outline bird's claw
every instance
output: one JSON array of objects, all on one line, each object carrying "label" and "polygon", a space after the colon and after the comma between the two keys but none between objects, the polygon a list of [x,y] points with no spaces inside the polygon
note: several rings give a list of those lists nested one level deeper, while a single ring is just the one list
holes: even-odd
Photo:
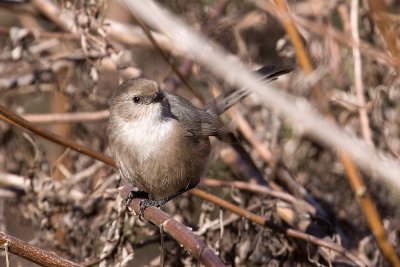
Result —
[{"label": "bird's claw", "polygon": [[145,199],[141,199],[139,207],[140,207],[139,214],[139,218],[141,221],[144,216],[144,210],[149,207],[153,206],[155,207],[159,207],[166,203],[164,199],[155,200]]},{"label": "bird's claw", "polygon": [[126,198],[125,201],[126,209],[127,207],[128,211],[132,211],[130,207],[130,205],[134,197],[134,193],[135,192],[131,191],[130,192]]},{"label": "bird's claw", "polygon": [[142,191],[130,191],[128,195],[125,200],[125,204],[128,211],[131,212],[132,212],[132,207],[131,209],[130,205],[133,199],[138,198],[147,198],[148,196],[148,194],[146,192]]},{"label": "bird's claw", "polygon": [[133,199],[137,198],[141,198],[139,205],[139,219],[142,221],[143,216],[144,218],[144,213],[145,209],[152,206],[159,207],[163,205],[168,201],[166,198],[162,199],[152,200],[148,199],[148,195],[146,192],[142,191],[131,191],[128,195],[125,201],[126,201],[126,206],[129,212],[133,210],[129,207]]}]

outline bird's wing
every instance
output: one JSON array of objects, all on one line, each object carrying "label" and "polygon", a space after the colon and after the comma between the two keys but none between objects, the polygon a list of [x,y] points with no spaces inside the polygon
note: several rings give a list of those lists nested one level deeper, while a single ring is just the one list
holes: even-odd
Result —
[{"label": "bird's wing", "polygon": [[232,132],[227,128],[223,125],[218,116],[214,114],[211,114],[205,110],[200,110],[201,124],[201,131],[202,135],[207,136],[214,136],[218,138],[219,140],[227,142],[234,142],[236,139]]},{"label": "bird's wing", "polygon": [[186,132],[188,137],[194,137],[192,138],[201,137],[215,136],[222,140],[227,140],[226,136],[232,133],[227,129],[224,126],[219,120],[218,116],[211,114],[205,110],[200,108],[197,108],[186,99],[178,95],[168,94],[167,98],[170,105],[170,110],[173,118],[179,121],[181,126]]}]

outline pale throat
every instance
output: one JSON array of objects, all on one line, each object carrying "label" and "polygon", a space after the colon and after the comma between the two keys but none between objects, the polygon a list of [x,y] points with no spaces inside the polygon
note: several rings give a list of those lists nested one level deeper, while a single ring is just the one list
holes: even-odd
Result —
[{"label": "pale throat", "polygon": [[145,160],[152,157],[162,150],[165,144],[169,142],[174,132],[174,120],[163,120],[162,117],[160,108],[152,108],[147,111],[146,116],[142,116],[132,121],[119,123],[120,131],[120,140],[126,145],[126,149],[134,154],[139,158]]}]

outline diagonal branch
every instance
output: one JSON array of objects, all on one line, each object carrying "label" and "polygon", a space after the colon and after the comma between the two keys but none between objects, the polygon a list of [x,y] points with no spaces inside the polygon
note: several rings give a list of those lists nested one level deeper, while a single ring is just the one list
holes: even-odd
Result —
[{"label": "diagonal branch", "polygon": [[62,267],[78,267],[82,265],[69,261],[58,256],[53,252],[49,252],[42,249],[36,247],[26,242],[4,233],[0,231],[0,247],[7,247],[8,251],[12,253],[28,260],[35,263],[45,267],[55,267],[53,266]]}]

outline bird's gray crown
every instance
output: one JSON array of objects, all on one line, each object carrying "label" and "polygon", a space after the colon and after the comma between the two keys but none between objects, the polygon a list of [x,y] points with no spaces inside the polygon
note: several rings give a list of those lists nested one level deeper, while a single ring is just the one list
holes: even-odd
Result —
[{"label": "bird's gray crown", "polygon": [[143,78],[131,78],[122,83],[118,88],[111,100],[111,103],[122,102],[130,100],[135,96],[151,97],[157,94],[160,90],[158,84],[154,81],[149,79]]}]

